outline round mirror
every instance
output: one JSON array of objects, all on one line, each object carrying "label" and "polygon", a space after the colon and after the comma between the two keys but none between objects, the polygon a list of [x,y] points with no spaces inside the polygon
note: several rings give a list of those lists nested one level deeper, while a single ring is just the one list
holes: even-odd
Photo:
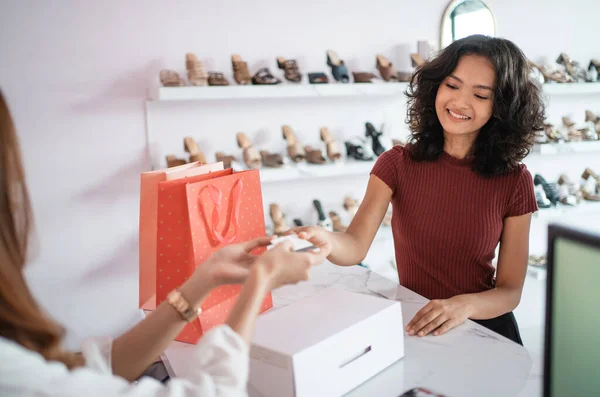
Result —
[{"label": "round mirror", "polygon": [[476,0],[454,0],[447,6],[442,19],[440,45],[442,49],[454,41],[473,34],[482,34],[490,36],[495,36],[495,24],[493,16],[489,8],[482,1]]}]

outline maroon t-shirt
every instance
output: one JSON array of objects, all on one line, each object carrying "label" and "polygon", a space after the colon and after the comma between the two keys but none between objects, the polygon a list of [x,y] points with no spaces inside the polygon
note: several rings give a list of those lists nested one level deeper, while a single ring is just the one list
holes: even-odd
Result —
[{"label": "maroon t-shirt", "polygon": [[505,218],[534,212],[538,209],[531,175],[524,164],[506,175],[490,178],[482,177],[471,169],[472,160],[455,158],[444,152],[436,161],[414,162],[405,148],[396,145],[379,157],[371,173],[379,178],[391,188],[393,213],[392,224],[396,261],[400,284],[430,299],[445,299],[460,294],[482,292],[495,287],[495,269],[491,263],[500,240]]}]

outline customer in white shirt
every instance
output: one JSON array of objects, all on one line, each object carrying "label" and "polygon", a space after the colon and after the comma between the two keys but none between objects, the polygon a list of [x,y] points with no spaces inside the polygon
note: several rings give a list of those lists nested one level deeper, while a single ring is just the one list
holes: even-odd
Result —
[{"label": "customer in white shirt", "polygon": [[[326,246],[318,252],[295,253],[289,243],[283,243],[261,255],[251,255],[252,249],[269,245],[270,239],[266,237],[223,248],[206,260],[174,294],[171,302],[164,301],[148,317],[124,334],[114,339],[85,341],[80,355],[64,351],[60,346],[63,329],[46,315],[35,301],[25,281],[22,271],[25,264],[32,217],[18,141],[7,105],[0,91],[0,254],[0,397],[43,396],[103,396],[175,397],[194,396],[245,396],[248,373],[248,346],[258,312],[265,295],[273,288],[307,279],[310,267],[323,261],[328,254]],[[225,324],[214,328],[204,335],[196,345],[194,355],[186,371],[165,384],[146,376],[133,383],[156,359],[182,329],[206,296],[216,285],[242,283],[245,287]]]}]

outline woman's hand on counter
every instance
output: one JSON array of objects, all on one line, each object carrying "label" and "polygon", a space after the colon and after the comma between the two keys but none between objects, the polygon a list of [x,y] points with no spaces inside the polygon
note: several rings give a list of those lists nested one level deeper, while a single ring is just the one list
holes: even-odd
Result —
[{"label": "woman's hand on counter", "polygon": [[406,330],[410,336],[416,335],[420,337],[425,336],[431,333],[436,336],[441,335],[463,323],[471,316],[473,309],[470,299],[467,295],[458,295],[448,299],[438,300],[432,300],[420,310],[416,314],[408,324]]}]

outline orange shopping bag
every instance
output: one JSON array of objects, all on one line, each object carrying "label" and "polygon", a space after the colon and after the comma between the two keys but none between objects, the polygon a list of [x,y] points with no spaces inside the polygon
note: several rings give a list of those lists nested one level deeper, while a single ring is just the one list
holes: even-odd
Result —
[{"label": "orange shopping bag", "polygon": [[[230,169],[183,179],[160,182],[158,191],[157,278],[157,303],[162,302],[172,290],[180,286],[212,253],[229,244],[242,242],[265,235],[265,227],[259,170],[236,172]],[[196,320],[186,326],[176,339],[180,341],[195,343],[200,336],[211,328],[224,322],[236,301],[241,289],[241,285],[228,285],[215,288],[202,303],[202,312]],[[273,307],[270,293],[262,303],[261,312]]]},{"label": "orange shopping bag", "polygon": [[158,185],[160,181],[172,180],[204,174],[215,171],[223,170],[223,162],[203,165],[200,161],[162,170],[141,173],[140,206],[139,231],[139,308],[151,310],[156,308],[156,274],[157,270],[156,263],[157,223],[158,193]]}]

